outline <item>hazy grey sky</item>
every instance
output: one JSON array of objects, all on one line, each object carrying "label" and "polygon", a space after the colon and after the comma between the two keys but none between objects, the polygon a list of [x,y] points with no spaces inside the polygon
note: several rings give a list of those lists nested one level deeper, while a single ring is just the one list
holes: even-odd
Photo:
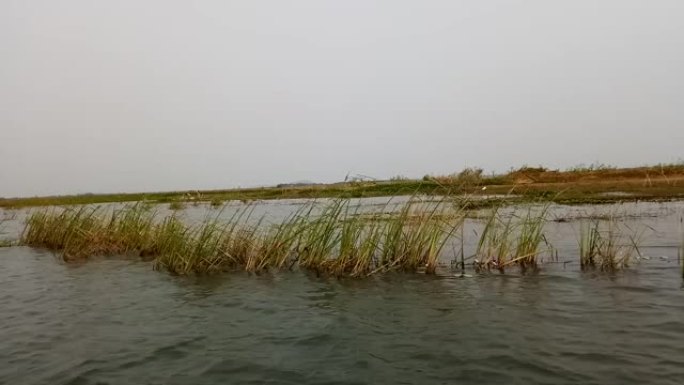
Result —
[{"label": "hazy grey sky", "polygon": [[595,161],[621,165],[676,161],[684,157],[684,0],[645,0],[469,0],[196,0],[0,0],[0,196],[235,187],[304,180],[336,181],[353,172],[381,178],[399,174],[418,177],[428,173],[449,173],[471,165],[499,171],[524,164],[564,167]]}]

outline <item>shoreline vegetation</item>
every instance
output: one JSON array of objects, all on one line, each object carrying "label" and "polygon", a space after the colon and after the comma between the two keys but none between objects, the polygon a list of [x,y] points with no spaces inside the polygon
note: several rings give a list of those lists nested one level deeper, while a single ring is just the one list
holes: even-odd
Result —
[{"label": "shoreline vegetation", "polygon": [[[349,198],[322,202],[309,202],[280,223],[268,223],[262,218],[253,218],[254,205],[247,205],[225,221],[209,218],[200,224],[188,225],[173,214],[160,218],[150,205],[138,203],[111,211],[93,207],[43,209],[32,213],[27,220],[19,244],[47,249],[57,253],[66,262],[84,261],[97,256],[130,256],[153,262],[154,270],[164,270],[177,275],[209,274],[236,271],[252,273],[286,270],[300,270],[333,277],[363,277],[390,272],[437,274],[444,271],[465,275],[467,265],[479,273],[496,272],[503,274],[512,269],[525,273],[538,271],[545,263],[559,262],[558,253],[544,235],[544,226],[549,220],[547,202],[508,212],[494,207],[478,235],[479,241],[474,255],[464,255],[464,225],[468,202],[448,196],[436,202],[413,196],[407,202],[387,204],[372,212],[363,211],[363,206],[353,204]],[[640,260],[639,246],[643,234],[630,233],[613,219],[601,222],[597,220],[580,228],[577,261],[581,269],[611,273],[626,268]]]},{"label": "shoreline vegetation", "polygon": [[0,208],[12,209],[25,207],[134,202],[169,203],[172,209],[181,209],[185,203],[207,203],[218,208],[223,202],[239,200],[245,202],[260,200],[335,198],[364,198],[384,196],[442,195],[503,196],[512,204],[540,200],[564,204],[593,204],[635,200],[653,200],[684,199],[684,163],[632,168],[618,168],[601,165],[579,167],[564,171],[552,170],[542,167],[524,167],[499,175],[485,175],[481,169],[468,168],[458,173],[442,176],[427,175],[418,180],[399,176],[388,180],[359,180],[327,184],[282,185],[271,187],[219,190],[108,194],[89,194],[58,196],[15,198],[0,198]]}]

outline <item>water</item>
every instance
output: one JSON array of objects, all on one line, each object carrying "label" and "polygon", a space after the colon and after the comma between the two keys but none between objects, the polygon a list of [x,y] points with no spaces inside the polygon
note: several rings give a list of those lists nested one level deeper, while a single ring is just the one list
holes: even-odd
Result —
[{"label": "water", "polygon": [[[0,248],[0,384],[222,384],[226,383],[323,384],[477,384],[488,383],[543,384],[682,384],[684,377],[684,291],[676,259],[681,205],[676,203],[622,207],[627,223],[641,223],[654,229],[643,251],[649,258],[631,270],[613,275],[582,273],[574,263],[545,265],[541,274],[521,276],[514,272],[466,277],[393,274],[361,280],[335,280],[294,272],[251,276],[240,273],[214,277],[185,278],[152,271],[149,263],[118,259],[95,259],[83,264],[62,264],[48,252],[22,247]],[[548,234],[567,254],[576,242],[572,237],[575,221],[549,223]],[[575,218],[591,210],[612,210],[616,208],[573,207],[559,209],[564,217]],[[4,233],[14,233],[18,227],[9,222]]]}]

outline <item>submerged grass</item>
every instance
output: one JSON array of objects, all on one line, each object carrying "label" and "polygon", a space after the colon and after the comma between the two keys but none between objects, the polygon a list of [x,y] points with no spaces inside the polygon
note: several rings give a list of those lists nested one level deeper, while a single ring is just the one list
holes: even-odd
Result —
[{"label": "submerged grass", "polygon": [[39,211],[32,214],[28,219],[21,240],[23,244],[59,251],[65,261],[84,259],[97,255],[136,255],[154,260],[154,267],[178,274],[209,273],[231,270],[259,272],[271,269],[291,269],[295,267],[333,276],[364,276],[392,270],[436,272],[441,252],[449,239],[463,224],[461,213],[453,213],[452,206],[443,202],[433,203],[428,208],[416,198],[403,205],[395,215],[379,212],[374,214],[383,220],[369,220],[367,216],[360,215],[360,207],[352,205],[351,201],[342,199],[321,206],[315,202],[302,208],[280,224],[267,224],[263,218],[252,218],[254,205],[238,211],[226,222],[210,219],[197,226],[188,226],[174,215],[158,220],[156,213],[138,204],[108,214],[96,208],[87,208]]}]

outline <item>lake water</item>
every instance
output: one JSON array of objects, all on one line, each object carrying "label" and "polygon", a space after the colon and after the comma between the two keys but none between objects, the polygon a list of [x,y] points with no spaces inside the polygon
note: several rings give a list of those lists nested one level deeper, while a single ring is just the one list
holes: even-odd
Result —
[{"label": "lake water", "polygon": [[[82,264],[63,264],[49,252],[23,247],[0,248],[0,384],[455,384],[684,384],[684,291],[676,254],[681,237],[681,202],[662,204],[647,203],[594,207],[555,207],[551,214],[559,221],[547,223],[547,235],[560,252],[558,263],[545,264],[539,274],[474,274],[463,279],[447,272],[437,277],[417,274],[392,274],[364,279],[330,279],[299,272],[285,272],[256,276],[239,273],[210,277],[177,277],[151,270],[151,264],[134,260],[97,258]],[[642,252],[646,258],[629,270],[613,274],[581,272],[575,260],[577,218],[599,212],[620,213],[625,224],[650,228]],[[4,237],[17,237],[25,211],[17,211],[4,225]],[[298,202],[281,202],[262,209],[266,212],[284,213]],[[199,218],[207,208],[187,208],[185,215]],[[471,219],[466,234],[475,233],[480,221]],[[467,249],[477,237],[467,235]]]}]

